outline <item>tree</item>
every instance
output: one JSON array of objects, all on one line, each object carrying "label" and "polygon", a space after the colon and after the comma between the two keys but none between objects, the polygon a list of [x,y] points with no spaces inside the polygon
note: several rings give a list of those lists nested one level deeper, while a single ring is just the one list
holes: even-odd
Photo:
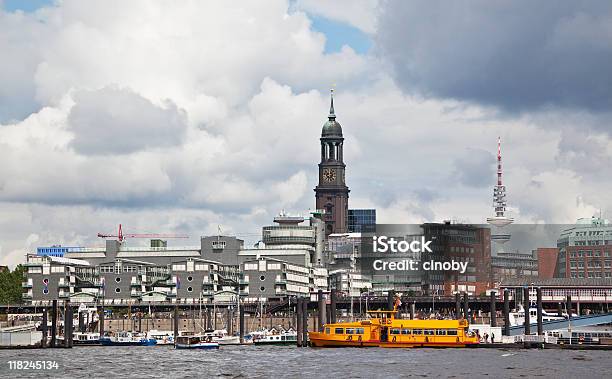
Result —
[{"label": "tree", "polygon": [[17,304],[22,303],[22,283],[25,279],[24,275],[26,268],[19,264],[12,272],[7,270],[0,273],[0,304]]}]

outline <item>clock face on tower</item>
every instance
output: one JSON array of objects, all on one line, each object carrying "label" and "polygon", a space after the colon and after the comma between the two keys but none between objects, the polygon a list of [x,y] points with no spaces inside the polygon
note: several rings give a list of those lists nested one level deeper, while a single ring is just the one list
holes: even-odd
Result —
[{"label": "clock face on tower", "polygon": [[336,173],[334,170],[330,169],[325,169],[322,174],[324,181],[329,182],[333,182],[336,178]]}]

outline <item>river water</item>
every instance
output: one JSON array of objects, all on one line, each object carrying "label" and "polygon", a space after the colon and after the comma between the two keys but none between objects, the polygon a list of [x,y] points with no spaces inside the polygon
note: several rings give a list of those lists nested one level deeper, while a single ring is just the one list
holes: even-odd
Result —
[{"label": "river water", "polygon": [[[177,377],[196,378],[218,377],[233,378],[293,378],[298,377],[338,379],[343,378],[392,378],[396,377],[447,378],[531,378],[612,378],[612,351],[596,351],[492,349],[424,349],[342,348],[332,349],[298,348],[287,346],[227,346],[215,351],[197,351],[175,350],[169,346],[137,347],[98,347],[75,347],[71,349],[19,350],[0,350],[0,377],[15,378],[87,378],[173,378]],[[57,361],[58,369],[32,371],[9,369],[10,360]]]}]

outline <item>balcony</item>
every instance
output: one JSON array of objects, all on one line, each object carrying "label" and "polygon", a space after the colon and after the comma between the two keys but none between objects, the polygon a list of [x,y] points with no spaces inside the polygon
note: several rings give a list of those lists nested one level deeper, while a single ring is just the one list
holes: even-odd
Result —
[{"label": "balcony", "polygon": [[70,283],[68,282],[59,282],[58,284],[58,288],[68,288],[70,287]]},{"label": "balcony", "polygon": [[22,282],[22,288],[32,288],[33,285],[32,282]]},{"label": "balcony", "polygon": [[142,280],[132,280],[130,284],[132,286],[142,286]]},{"label": "balcony", "polygon": [[31,293],[23,293],[22,296],[23,299],[32,299],[32,297],[33,297]]},{"label": "balcony", "polygon": [[142,291],[138,291],[132,290],[131,292],[131,296],[134,297],[141,297],[142,295]]},{"label": "balcony", "polygon": [[276,284],[286,284],[287,282],[287,280],[283,278],[277,278],[275,281]]}]

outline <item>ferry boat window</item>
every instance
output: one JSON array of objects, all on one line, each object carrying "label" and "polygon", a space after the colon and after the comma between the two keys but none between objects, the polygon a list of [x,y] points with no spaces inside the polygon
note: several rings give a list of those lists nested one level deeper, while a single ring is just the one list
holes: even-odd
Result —
[{"label": "ferry boat window", "polygon": [[393,328],[390,330],[390,334],[396,335],[400,334],[400,329],[398,328]]},{"label": "ferry boat window", "polygon": [[447,333],[445,329],[437,329],[436,331],[436,335],[447,335]]},{"label": "ferry boat window", "polygon": [[411,334],[411,329],[402,329],[401,332],[401,334],[405,334],[406,335]]},{"label": "ferry boat window", "polygon": [[346,327],[345,334],[355,334],[355,329],[353,328],[347,328]]},{"label": "ferry boat window", "polygon": [[424,330],[423,334],[426,335],[434,335],[434,330],[430,329],[424,329]]},{"label": "ferry boat window", "polygon": [[413,334],[416,335],[421,335],[423,334],[423,330],[421,329],[413,329]]},{"label": "ferry boat window", "polygon": [[364,328],[356,328],[356,334],[364,334]]},{"label": "ferry boat window", "polygon": [[325,334],[330,334],[330,328],[328,327],[326,328],[325,329]]},{"label": "ferry boat window", "polygon": [[457,330],[453,330],[455,329],[451,330],[447,330],[447,335],[457,336],[456,335],[458,334]]},{"label": "ferry boat window", "polygon": [[333,333],[338,334],[344,334],[344,332],[343,328],[335,328],[335,332]]}]

